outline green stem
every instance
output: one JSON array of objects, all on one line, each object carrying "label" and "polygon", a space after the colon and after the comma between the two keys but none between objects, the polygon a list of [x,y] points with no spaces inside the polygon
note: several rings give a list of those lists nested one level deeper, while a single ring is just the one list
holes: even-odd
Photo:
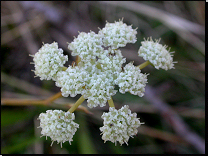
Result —
[{"label": "green stem", "polygon": [[99,62],[97,65],[98,70],[99,69],[101,69],[101,64]]},{"label": "green stem", "polygon": [[66,71],[67,69],[67,67],[62,67],[62,71]]},{"label": "green stem", "polygon": [[108,102],[110,107],[115,107],[114,104],[113,99],[112,101],[112,96],[110,100],[108,100]]},{"label": "green stem", "polygon": [[71,113],[73,113],[81,103],[85,100],[83,96],[83,94],[76,102],[68,111]]},{"label": "green stem", "polygon": [[48,99],[45,100],[45,103],[46,105],[49,104],[59,98],[63,96],[62,95],[61,92],[56,93],[58,94],[53,95],[53,96],[48,98]]},{"label": "green stem", "polygon": [[78,64],[81,60],[81,59],[77,54],[76,59],[75,61],[76,63],[77,66]]},{"label": "green stem", "polygon": [[151,62],[147,61],[143,63],[140,65],[136,67],[139,67],[141,69],[145,68],[147,65],[153,65],[154,66]]}]

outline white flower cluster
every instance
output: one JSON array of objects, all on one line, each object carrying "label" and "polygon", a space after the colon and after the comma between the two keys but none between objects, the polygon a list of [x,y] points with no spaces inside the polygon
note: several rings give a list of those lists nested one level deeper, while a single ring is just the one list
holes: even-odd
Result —
[{"label": "white flower cluster", "polygon": [[87,104],[89,108],[97,107],[99,104],[101,108],[102,107],[106,105],[107,100],[110,100],[111,96],[115,95],[117,91],[115,89],[114,91],[113,78],[110,74],[102,72],[102,74],[93,74],[85,88],[84,98],[89,99],[87,100],[88,104]]},{"label": "white flower cluster", "polygon": [[61,87],[62,96],[67,97],[70,95],[71,97],[75,97],[77,94],[81,94],[83,93],[83,89],[85,85],[85,81],[87,74],[87,72],[82,70],[77,66],[69,66],[66,71],[62,71],[58,72],[57,76],[56,85],[57,87]]},{"label": "white flower cluster", "polygon": [[56,141],[61,144],[67,141],[71,144],[71,141],[73,141],[73,136],[79,127],[79,125],[73,121],[75,118],[74,113],[66,112],[61,111],[63,110],[47,110],[46,113],[42,113],[40,114],[38,119],[40,120],[40,128],[42,128],[41,134],[47,138],[48,135],[52,140],[52,144],[55,140]]},{"label": "white flower cluster", "polygon": [[141,41],[142,45],[140,48],[138,52],[138,55],[144,58],[145,61],[149,60],[155,67],[157,69],[161,68],[166,70],[170,69],[174,69],[173,59],[171,53],[168,52],[170,51],[166,49],[167,47],[160,44],[159,43],[160,40],[157,40],[154,42],[151,37],[150,40],[148,39],[142,42]]},{"label": "white flower cluster", "polygon": [[[147,81],[147,74],[141,73],[140,66],[134,66],[132,62],[125,65],[125,67],[122,67],[126,60],[118,48],[126,46],[127,43],[136,43],[136,29],[132,29],[132,26],[127,26],[122,20],[114,23],[109,23],[107,22],[104,28],[99,30],[98,34],[92,31],[88,33],[82,32],[72,42],[68,44],[68,49],[72,51],[72,56],[79,56],[80,60],[76,66],[72,65],[67,68],[63,66],[68,59],[67,56],[63,56],[63,50],[59,48],[57,43],[55,42],[51,44],[44,44],[34,56],[33,60],[35,65],[35,75],[40,77],[41,80],[54,80],[57,87],[61,88],[62,95],[67,98],[70,94],[72,98],[78,94],[82,94],[82,99],[87,99],[89,109],[98,106],[102,107],[105,106],[108,100],[112,100],[111,97],[116,94],[115,85],[119,86],[119,92],[123,93],[127,92],[142,97],[144,94]],[[129,138],[137,134],[138,130],[136,129],[142,124],[139,119],[136,113],[131,114],[131,111],[127,105],[118,110],[114,109],[113,102],[109,101],[110,108],[108,113],[103,113],[102,118],[104,121],[104,126],[100,128],[103,141],[110,141],[114,143],[119,142],[121,145],[128,142]],[[73,121],[75,118],[74,113],[66,112],[59,110],[49,110],[45,113],[41,113],[39,117],[42,136],[51,137],[52,141],[56,141],[61,144],[68,140],[70,144],[79,125]],[[142,44],[137,54],[149,62],[143,64],[144,66],[151,62],[157,69],[161,68],[166,70],[174,68],[173,59],[166,47],[160,44],[158,39],[155,43],[151,38],[141,42]],[[69,111],[73,112],[79,102],[78,103]]]},{"label": "white flower cluster", "polygon": [[98,61],[100,64],[102,70],[104,71],[108,71],[108,73],[112,73],[115,77],[116,76],[121,72],[122,68],[121,69],[122,65],[122,64],[126,62],[126,58],[123,58],[123,56],[120,50],[119,49],[117,50],[111,49],[113,48],[108,48],[108,56],[104,55],[102,55],[101,59],[98,60]]},{"label": "white flower cluster", "polygon": [[79,33],[78,37],[74,39],[74,41],[69,44],[68,47],[69,50],[72,50],[72,56],[76,56],[78,55],[82,60],[83,61],[88,61],[95,60],[97,56],[98,57],[99,57],[105,52],[103,47],[102,46],[102,36],[94,33],[92,30],[90,33],[87,33],[83,32]]},{"label": "white flower cluster", "polygon": [[[115,49],[115,45],[116,43],[116,48],[124,46],[128,43],[134,43],[136,40],[136,30],[132,29],[132,27],[127,25],[123,23],[123,21],[112,23],[107,23],[106,25],[111,33],[106,33],[106,27],[101,30],[96,34],[92,31],[88,33],[81,32],[68,46],[69,50],[72,50],[72,56],[79,56],[81,59],[76,69],[74,68],[70,67],[65,71],[57,74],[57,80],[56,85],[61,88],[62,95],[65,96],[71,95],[72,96],[76,96],[76,94],[82,94],[87,101],[90,108],[97,107],[98,105],[102,107],[106,105],[107,100],[108,100],[118,91],[114,90],[115,85],[115,81],[120,73],[122,72],[122,66],[126,61],[119,49]],[[105,44],[110,37],[114,44],[110,45]],[[107,46],[107,50],[103,49]],[[143,82],[143,80],[139,80],[139,82]],[[114,26],[115,30],[112,30]],[[116,32],[116,37],[114,36]],[[117,31],[114,33],[112,32]]]},{"label": "white flower cluster", "polygon": [[124,68],[124,72],[121,72],[118,77],[115,81],[118,86],[120,87],[119,91],[124,94],[126,92],[130,92],[132,94],[137,95],[141,97],[144,95],[146,83],[147,83],[147,74],[142,74],[139,68],[134,66],[133,63],[128,63]]},{"label": "white flower cluster", "polygon": [[117,140],[121,145],[124,143],[129,144],[127,143],[130,137],[132,137],[137,134],[138,130],[137,129],[141,124],[145,124],[140,122],[139,118],[137,118],[137,114],[135,113],[131,114],[131,110],[130,110],[128,105],[126,105],[121,108],[122,109],[117,110],[113,107],[111,107],[109,108],[109,112],[107,113],[104,112],[101,118],[104,119],[104,126],[100,128],[101,133],[102,135],[102,139],[105,141],[103,142],[110,141],[116,144]]},{"label": "white flower cluster", "polygon": [[110,46],[114,49],[116,49],[120,47],[125,47],[127,43],[135,43],[137,41],[136,36],[137,32],[136,29],[132,29],[132,26],[128,26],[122,21],[118,21],[120,22],[110,23],[107,22],[104,28],[100,31],[99,30],[99,34],[102,34],[104,36],[103,41],[105,47]]},{"label": "white flower cluster", "polygon": [[45,79],[46,80],[56,80],[56,76],[57,72],[62,70],[62,68],[66,61],[68,61],[68,56],[64,56],[63,54],[63,50],[62,49],[58,49],[58,43],[55,42],[51,44],[44,44],[34,56],[33,60],[35,64],[35,75],[39,76],[41,80]]}]

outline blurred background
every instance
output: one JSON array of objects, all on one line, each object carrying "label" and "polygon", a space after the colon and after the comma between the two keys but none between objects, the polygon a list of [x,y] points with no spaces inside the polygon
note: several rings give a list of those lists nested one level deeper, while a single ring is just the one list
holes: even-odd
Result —
[{"label": "blurred background", "polygon": [[127,63],[134,60],[134,65],[138,65],[144,62],[142,58],[138,57],[137,53],[143,39],[152,36],[153,39],[161,38],[160,44],[171,46],[171,51],[175,51],[174,57],[174,61],[178,61],[174,69],[166,71],[154,69],[151,65],[141,70],[144,73],[151,73],[148,77],[148,83],[144,97],[135,96],[128,93],[124,94],[117,93],[113,98],[116,108],[120,109],[123,105],[128,104],[132,112],[136,112],[141,121],[146,123],[138,128],[138,134],[133,138],[129,139],[128,145],[116,146],[109,141],[105,143],[101,138],[99,127],[103,126],[103,121],[101,118],[103,111],[108,111],[108,106],[91,109],[87,108],[86,101],[81,105],[86,107],[92,114],[87,114],[81,111],[75,111],[76,118],[75,121],[81,126],[75,134],[71,145],[67,142],[63,144],[63,149],[55,141],[52,147],[50,138],[40,137],[39,121],[37,118],[39,114],[49,109],[57,109],[68,110],[67,103],[73,103],[81,96],[62,98],[55,101],[49,106],[33,106],[35,105],[22,106],[16,105],[12,106],[6,105],[1,101],[1,154],[87,154],[91,153],[104,154],[199,154],[205,152],[205,144],[204,140],[205,136],[205,2],[201,1],[172,1],[112,2],[103,2],[39,1],[1,1],[1,99],[46,99],[60,91],[60,88],[56,87],[53,81],[41,81],[38,77],[34,78],[32,59],[29,54],[34,55],[41,47],[43,43],[51,43],[54,41],[58,42],[59,48],[63,49],[65,55],[68,55],[69,59],[65,66],[71,64],[75,59],[67,48],[67,42],[70,43],[78,35],[78,31],[83,32],[88,32],[91,30],[96,33],[99,31],[98,27],[102,28],[105,26],[106,20],[111,23],[120,19],[124,18],[123,22],[128,25],[132,24],[134,29],[138,26],[137,33],[137,43],[128,45],[121,49],[123,55],[127,58]]}]

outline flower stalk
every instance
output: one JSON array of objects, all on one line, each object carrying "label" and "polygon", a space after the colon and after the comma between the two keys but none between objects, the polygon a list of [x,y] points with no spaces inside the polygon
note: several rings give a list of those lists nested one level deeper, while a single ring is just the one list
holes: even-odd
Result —
[{"label": "flower stalk", "polygon": [[138,66],[140,69],[140,70],[144,68],[149,65],[152,65],[152,63],[148,61],[145,62]]},{"label": "flower stalk", "polygon": [[63,68],[62,66],[62,71],[66,71],[67,69],[68,68],[64,66]]},{"label": "flower stalk", "polygon": [[68,111],[71,113],[72,113],[76,110],[78,106],[82,104],[83,101],[84,103],[84,99],[85,100],[83,96],[81,96],[76,102]]},{"label": "flower stalk", "polygon": [[63,96],[62,95],[61,92],[58,92],[58,93],[50,97],[44,101],[46,105],[50,104],[50,103],[59,98]]},{"label": "flower stalk", "polygon": [[110,100],[108,100],[108,102],[110,107],[115,107],[114,103],[112,99],[112,96]]}]

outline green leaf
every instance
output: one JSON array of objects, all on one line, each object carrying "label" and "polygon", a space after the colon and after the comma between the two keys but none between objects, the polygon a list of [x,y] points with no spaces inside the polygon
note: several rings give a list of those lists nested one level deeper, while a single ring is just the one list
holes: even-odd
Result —
[{"label": "green leaf", "polygon": [[18,110],[20,109],[16,110],[18,109],[14,110],[9,110],[3,109],[1,112],[1,127],[3,127],[8,126],[14,124],[23,120],[28,120],[31,116],[32,118],[33,113],[29,112],[31,111],[25,110]]},{"label": "green leaf", "polygon": [[40,138],[30,137],[32,138],[25,138],[25,140],[20,143],[4,147],[0,150],[2,150],[2,154],[9,154],[19,151],[23,150],[23,149],[32,144],[35,142],[40,140]]},{"label": "green leaf", "polygon": [[78,143],[79,153],[82,154],[95,154],[97,153],[95,149],[95,146],[93,144],[89,130],[87,126],[87,121],[86,123],[85,116],[81,113],[77,113],[76,115],[77,123],[79,123],[80,127],[75,135],[78,135]]}]

